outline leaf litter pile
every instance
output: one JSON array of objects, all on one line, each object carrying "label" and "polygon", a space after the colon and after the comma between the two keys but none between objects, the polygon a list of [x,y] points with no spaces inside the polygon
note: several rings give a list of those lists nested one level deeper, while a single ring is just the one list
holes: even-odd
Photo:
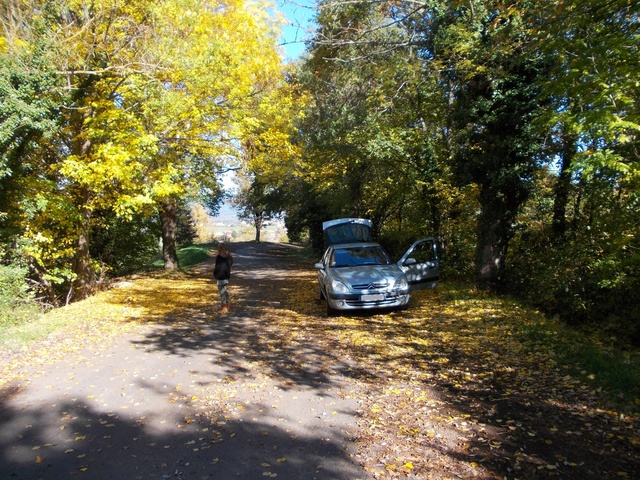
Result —
[{"label": "leaf litter pile", "polygon": [[[258,310],[261,332],[245,345],[247,367],[270,367],[270,375],[284,384],[302,379],[291,372],[312,372],[316,378],[332,375],[337,369],[347,382],[343,394],[358,401],[357,431],[352,432],[354,458],[372,478],[443,479],[455,478],[510,479],[574,478],[579,479],[640,478],[640,435],[637,416],[620,408],[614,409],[586,373],[564,367],[552,342],[539,340],[554,331],[552,321],[509,300],[489,296],[460,285],[442,284],[435,290],[415,293],[407,310],[326,317],[309,262],[283,255],[290,268],[278,282],[278,302],[271,301],[270,282],[241,281],[232,282],[232,292],[240,312],[244,301],[263,299]],[[190,273],[166,277],[161,275],[137,279],[124,289],[114,289],[59,311],[54,315],[75,315],[83,328],[50,336],[27,354],[3,356],[2,385],[15,378],[22,365],[38,359],[44,364],[78,349],[78,344],[101,343],[123,332],[172,318],[192,334],[199,326],[188,322],[213,299],[208,269],[196,269]],[[203,422],[206,416],[221,416],[220,404],[234,410],[238,404],[216,398],[216,409],[211,408],[212,399],[190,398],[194,421]],[[281,368],[273,367],[276,358]]]}]

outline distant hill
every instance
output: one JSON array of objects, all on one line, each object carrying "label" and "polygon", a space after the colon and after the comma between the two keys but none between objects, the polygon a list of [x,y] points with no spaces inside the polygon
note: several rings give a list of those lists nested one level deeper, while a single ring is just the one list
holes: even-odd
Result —
[{"label": "distant hill", "polygon": [[240,223],[236,211],[230,203],[225,202],[221,207],[219,212],[217,216],[213,217],[213,221],[216,223],[222,223],[232,225]]}]

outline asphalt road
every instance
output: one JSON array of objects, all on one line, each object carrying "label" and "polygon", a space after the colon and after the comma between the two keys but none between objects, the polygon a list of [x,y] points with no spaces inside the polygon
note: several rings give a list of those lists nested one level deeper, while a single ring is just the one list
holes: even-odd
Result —
[{"label": "asphalt road", "polygon": [[[266,308],[277,308],[281,300],[272,280],[294,273],[298,267],[288,264],[285,245],[233,244],[235,262],[231,293],[236,295],[232,312],[225,316],[215,316],[216,304],[209,311],[191,312],[186,320],[142,325],[133,332],[119,336],[99,349],[89,348],[64,360],[38,367],[40,373],[18,388],[8,388],[0,392],[0,480],[73,479],[109,480],[146,479],[360,479],[371,478],[353,459],[353,433],[357,426],[358,399],[351,395],[339,368],[320,369],[321,354],[311,344],[294,352],[308,369],[287,370],[290,359],[286,354],[270,355],[270,368],[263,368],[260,337],[268,334],[262,314]],[[212,264],[194,270],[196,276],[211,276]],[[277,363],[286,374],[277,374]]]}]

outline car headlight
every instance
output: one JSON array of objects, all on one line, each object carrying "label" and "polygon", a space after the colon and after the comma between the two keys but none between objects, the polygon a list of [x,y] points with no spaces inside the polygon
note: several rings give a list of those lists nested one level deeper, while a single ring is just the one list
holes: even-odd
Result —
[{"label": "car headlight", "polygon": [[349,293],[349,289],[346,285],[341,282],[337,280],[333,280],[331,283],[331,289],[336,293]]},{"label": "car headlight", "polygon": [[395,283],[395,288],[399,290],[404,290],[408,289],[408,283],[405,277],[404,276],[398,278]]}]

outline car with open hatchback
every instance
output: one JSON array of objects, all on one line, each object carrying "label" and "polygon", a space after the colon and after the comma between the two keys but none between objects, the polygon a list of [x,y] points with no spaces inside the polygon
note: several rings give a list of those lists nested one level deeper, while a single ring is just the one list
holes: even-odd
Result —
[{"label": "car with open hatchback", "polygon": [[408,305],[411,291],[428,288],[435,288],[438,282],[439,268],[436,241],[432,238],[425,238],[414,242],[399,260],[394,263],[386,251],[379,243],[372,241],[372,223],[369,219],[355,218],[344,218],[323,222],[323,229],[327,247],[320,262],[315,264],[320,292],[320,298],[326,301],[327,313],[331,314],[341,311],[386,308],[399,308]]}]

